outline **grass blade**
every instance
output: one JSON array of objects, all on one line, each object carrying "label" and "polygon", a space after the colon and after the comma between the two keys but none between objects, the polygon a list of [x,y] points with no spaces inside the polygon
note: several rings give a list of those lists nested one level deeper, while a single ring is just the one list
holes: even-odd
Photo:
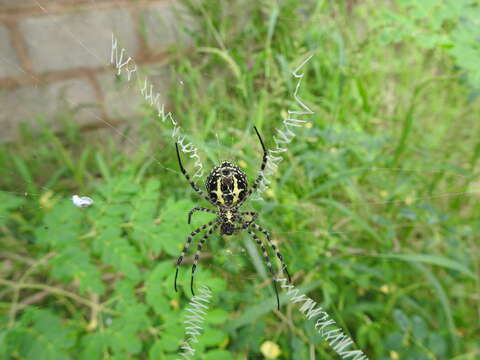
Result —
[{"label": "grass blade", "polygon": [[404,261],[416,263],[426,263],[443,267],[448,269],[457,271],[473,279],[478,280],[474,273],[464,265],[451,259],[442,256],[429,254],[381,254],[376,256],[385,258],[402,260]]}]

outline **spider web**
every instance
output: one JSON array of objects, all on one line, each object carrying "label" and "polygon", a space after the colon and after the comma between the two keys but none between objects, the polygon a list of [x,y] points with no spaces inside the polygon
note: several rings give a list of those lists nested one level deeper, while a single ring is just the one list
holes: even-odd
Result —
[{"label": "spider web", "polygon": [[[272,137],[275,146],[268,148],[271,173],[266,175],[267,181],[262,182],[261,190],[257,193],[257,199],[261,199],[260,193],[265,191],[269,181],[274,180],[277,167],[282,160],[276,162],[275,158],[279,154],[288,152],[288,145],[297,135],[288,132],[292,130],[292,120],[295,125],[305,124],[306,120],[299,120],[292,117],[298,115],[309,115],[314,113],[309,106],[303,102],[298,94],[303,76],[303,68],[308,65],[311,55],[301,62],[297,68],[293,70],[293,77],[298,80],[293,96],[299,108],[289,110],[288,115],[283,121],[279,121],[274,134],[263,134],[267,138]],[[35,4],[62,34],[72,42],[78,45],[89,56],[103,62],[107,65],[113,62],[116,68],[112,68],[112,75],[117,71],[127,76],[130,80],[134,75],[131,65],[134,61],[133,56],[130,61],[126,47],[123,60],[120,55],[114,57],[112,50],[113,38],[104,44],[105,53],[101,54],[89,46],[66,25],[57,23],[50,12],[41,0],[34,0]],[[124,132],[118,125],[111,123],[87,108],[85,111],[90,111],[90,115],[110,129],[115,134],[130,144],[135,149],[139,149],[142,140],[138,140]],[[138,90],[138,97],[148,103],[151,107],[162,109],[153,87],[150,89],[148,77],[143,77],[143,84]],[[433,199],[459,197],[478,194],[480,190],[462,191],[451,189],[453,191],[443,191],[424,197],[417,197],[408,200],[418,201]],[[32,198],[40,198],[42,194],[29,191],[29,183],[10,172],[7,176],[16,177],[18,190],[14,191],[0,190],[4,192],[23,196],[27,199]],[[421,169],[384,168],[373,167],[367,170],[380,173],[389,172],[422,173],[428,176],[446,170]],[[228,141],[230,150],[227,155],[226,159],[234,159],[233,146],[235,142],[233,133],[225,139],[220,139],[219,134],[215,133],[218,149],[223,148],[220,144]],[[14,67],[31,77],[39,85],[40,80],[16,65],[0,53],[0,62],[7,67]],[[180,178],[181,174],[178,169],[166,166],[152,154],[147,156],[154,161],[166,171],[176,173]],[[403,203],[405,199],[378,202],[363,202],[367,205],[384,206]],[[238,249],[232,249],[231,257],[243,255],[245,250]],[[183,86],[183,79],[176,79],[169,86]],[[339,234],[351,234],[355,232],[332,231],[327,233],[334,235]],[[181,148],[187,154],[191,155],[191,148],[187,146]],[[305,233],[314,234],[310,231],[298,231],[296,232],[286,232],[282,234],[295,233]],[[218,151],[217,156],[219,161],[226,157]],[[39,186],[40,189],[47,191],[52,190],[46,186]],[[62,200],[71,203],[71,195]],[[160,125],[165,125],[165,120],[160,116]],[[112,28],[110,33],[114,36],[117,29]],[[455,174],[455,176],[467,178],[467,175]],[[409,226],[396,223],[396,227]],[[184,129],[185,133],[189,133],[189,129]],[[94,0],[89,0],[93,4],[97,2]],[[298,138],[294,141],[305,141]],[[119,42],[118,48],[123,49]],[[198,154],[199,161],[202,154]],[[163,117],[169,117],[168,113]],[[188,138],[194,139],[194,135]]]},{"label": "spider web", "polygon": [[[261,134],[266,138],[273,139],[274,146],[269,149],[269,165],[270,173],[266,173],[268,181],[275,181],[276,174],[282,170],[281,164],[288,160],[276,160],[283,154],[289,152],[289,144],[293,141],[305,141],[305,139],[295,133],[292,124],[301,125],[307,123],[303,119],[299,122],[294,122],[302,115],[308,116],[313,112],[302,100],[299,94],[301,81],[308,81],[308,78],[303,78],[302,71],[308,64],[308,58],[294,70],[294,78],[298,80],[294,96],[299,109],[290,109],[287,118],[271,120],[277,121],[274,134]],[[245,265],[253,250],[249,249],[248,243],[223,241],[219,239],[222,245],[219,255],[225,258],[224,264],[238,270]],[[51,21],[58,30],[84,50],[86,54],[96,59],[100,59],[106,64],[111,63],[112,45],[113,40],[109,39],[105,46],[107,56],[98,53],[88,45],[67,26],[58,24],[52,19]],[[290,235],[301,234],[315,237],[322,236],[336,236],[341,235],[353,237],[364,231],[321,230],[318,234],[313,231],[288,231],[284,232],[271,229],[273,237],[280,236],[284,239]],[[111,68],[112,76],[117,70],[133,84],[133,71],[132,62],[127,62],[129,49],[125,48],[123,60],[120,55],[124,47],[118,42],[119,53],[115,54],[113,58],[115,68]],[[125,132],[117,125],[110,122],[89,109],[84,110],[90,112],[92,117],[105,125],[115,134],[136,149],[141,148],[141,141]],[[144,77],[137,92],[138,97],[161,114],[161,107],[154,89],[150,87],[148,77]],[[462,191],[455,188],[448,191],[433,193],[428,196],[408,198],[408,202],[418,202],[426,200],[461,197],[478,194],[480,190]],[[0,190],[0,191],[23,196],[27,199],[34,199],[37,204],[39,199],[51,190],[48,186],[37,186],[43,193],[29,191],[30,185],[27,181],[18,180],[18,191]],[[367,169],[380,175],[385,172],[408,173],[418,173],[428,177],[446,170],[427,169],[377,168]],[[233,133],[222,139],[215,133],[218,149],[225,149],[220,144],[228,143],[230,151],[226,154],[227,160],[236,161],[234,152],[235,138]],[[362,202],[362,205],[372,205],[378,207],[396,206],[405,203],[406,199],[380,201]],[[178,169],[166,166],[151,153],[148,157],[166,171],[177,174],[178,178],[184,180]],[[166,113],[163,117],[159,116],[159,126],[169,127],[170,134],[175,127]],[[45,8],[40,0],[34,0],[38,7],[44,12],[46,17],[51,17],[50,12]],[[181,149],[189,158],[192,154],[193,150],[185,142]],[[410,222],[406,223],[398,222],[392,226],[396,229],[412,226]],[[1,54],[0,59],[4,66],[15,66]],[[266,190],[268,183],[264,181],[256,199],[261,199],[261,193]],[[182,86],[182,79],[174,79],[169,86]],[[217,157],[219,162],[226,157],[218,150]],[[60,201],[71,203],[71,195]],[[18,174],[10,173],[5,175],[19,179]],[[466,175],[454,174],[460,178],[466,178]],[[195,136],[190,136],[191,141],[195,143]],[[190,129],[182,129],[187,135]],[[212,267],[204,262],[201,266]],[[111,28],[114,37],[116,29]],[[203,182],[197,175],[197,182]],[[275,256],[271,257],[272,262],[276,261]],[[88,209],[78,209],[78,211],[88,211]],[[203,154],[197,153],[200,160]],[[188,183],[184,182],[184,186],[188,188]],[[32,75],[28,75],[34,77],[35,82],[40,82]],[[270,276],[265,272],[264,277]],[[78,195],[90,195],[82,193]],[[40,204],[38,208],[44,207]]]},{"label": "spider web", "polygon": [[[289,144],[294,141],[305,141],[302,135],[295,133],[294,124],[303,126],[306,122],[303,118],[298,122],[300,116],[312,114],[312,110],[302,100],[299,94],[301,89],[301,81],[308,81],[308,78],[303,78],[302,71],[308,64],[308,58],[294,70],[294,78],[298,80],[294,96],[299,109],[289,109],[287,118],[271,120],[276,122],[274,134],[261,134],[266,138],[274,139],[267,142],[275,146],[268,148],[269,154],[266,181],[263,182],[256,199],[261,199],[261,194],[266,191],[269,181],[275,182],[276,177],[285,167],[286,160],[280,160],[281,156],[289,152]],[[100,59],[106,64],[110,64],[113,58],[114,66],[111,71],[112,75],[119,70],[121,75],[127,78],[127,82],[132,86],[137,86],[133,78],[134,74],[131,65],[134,59],[128,62],[129,54],[129,49],[125,48],[123,61],[121,55],[123,47],[119,41],[118,46],[119,52],[112,57],[101,55],[86,44],[84,40],[77,35],[67,26],[58,24],[52,19],[54,26],[73,42],[83,49],[86,54],[96,59]],[[220,251],[214,255],[224,259],[225,266],[236,272],[247,264],[255,252],[260,250],[252,249],[247,241],[240,241],[232,242],[223,240],[216,236],[212,241],[220,242]],[[449,191],[436,192],[426,196],[392,200],[365,202],[361,205],[371,205],[377,207],[398,206],[407,202],[417,202],[436,199],[462,197],[478,194],[480,190],[462,191],[455,187]],[[353,231],[331,230],[307,231],[282,231],[270,229],[274,239],[278,237],[287,238],[292,235],[302,235],[314,237],[326,237],[339,236],[354,237],[360,234],[364,230]],[[30,192],[31,185],[14,173],[5,174],[2,168],[2,175],[18,179],[16,191],[0,190],[4,192],[23,196],[27,199],[31,199],[40,204],[37,208],[42,208],[40,199],[51,190],[48,186],[36,186],[44,192]],[[113,134],[125,141],[134,149],[140,149],[142,140],[128,134],[118,125],[110,122],[87,108],[93,118],[105,125]],[[137,92],[139,98],[160,114],[162,108],[155,91],[150,85],[148,77],[143,77]],[[219,133],[214,133],[217,143],[217,155],[218,162],[225,159],[235,162],[235,156],[234,152],[235,138],[233,133],[225,138],[220,138]],[[440,173],[446,170],[425,169],[382,168],[375,167],[367,170],[380,175],[385,172],[406,173],[418,173],[427,177]],[[171,168],[162,163],[154,154],[149,154],[149,158],[165,171],[176,174],[179,179],[184,180],[178,168]],[[170,117],[164,113],[159,116],[158,122],[164,129],[168,127],[170,134],[175,128]],[[182,141],[181,149],[190,162],[197,160],[189,158],[195,151]],[[47,17],[51,17],[50,12],[45,8],[40,0],[34,0],[39,9],[43,11]],[[411,226],[411,222],[393,224],[393,228],[398,229]],[[264,279],[269,277],[264,268],[257,267],[257,271]],[[0,59],[4,66],[15,66],[1,54]],[[107,54],[111,56],[112,40],[104,44]],[[174,79],[169,86],[182,86],[182,79]],[[220,150],[225,148],[226,141],[230,150],[225,156]],[[60,201],[71,203],[71,195],[65,197]],[[210,262],[203,262],[201,266],[212,269]],[[201,176],[197,175],[196,182],[202,183]],[[196,142],[194,136],[188,136],[192,143]],[[460,178],[466,178],[466,175],[454,174]],[[41,81],[30,74],[36,83]],[[182,129],[186,134],[190,133],[190,129]],[[199,151],[197,159],[201,160],[202,155]],[[273,255],[270,261],[277,262]],[[88,211],[87,207],[77,211]],[[116,29],[111,28],[114,37]],[[183,186],[188,187],[188,183],[184,181]],[[204,250],[209,251],[208,243]],[[90,194],[80,192],[81,196]]]}]

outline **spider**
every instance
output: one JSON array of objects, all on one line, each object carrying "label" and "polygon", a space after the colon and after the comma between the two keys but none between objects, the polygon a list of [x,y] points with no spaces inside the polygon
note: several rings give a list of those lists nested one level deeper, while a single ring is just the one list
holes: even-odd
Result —
[{"label": "spider", "polygon": [[219,228],[221,235],[232,235],[242,230],[246,230],[261,248],[268,267],[272,275],[277,302],[277,309],[280,309],[279,297],[275,281],[275,276],[269,256],[264,244],[253,230],[257,230],[264,234],[269,244],[282,264],[282,268],[287,275],[290,283],[291,278],[286,267],[283,257],[276,246],[272,243],[269,232],[255,222],[258,216],[256,212],[238,210],[256,189],[263,178],[263,174],[267,161],[267,152],[262,139],[256,127],[254,128],[263,149],[263,158],[260,171],[252,187],[248,189],[246,174],[238,167],[231,162],[225,161],[212,169],[207,178],[205,184],[207,195],[191,179],[182,164],[177,142],[176,151],[180,169],[187,180],[195,191],[217,209],[214,210],[202,207],[194,207],[188,214],[188,224],[190,224],[192,214],[197,211],[201,211],[216,214],[216,218],[192,231],[188,237],[180,256],[177,261],[174,283],[175,292],[177,289],[177,279],[180,265],[192,242],[194,236],[205,229],[209,228],[198,243],[191,274],[191,291],[194,296],[193,284],[195,271],[197,267],[202,246],[215,230]]}]

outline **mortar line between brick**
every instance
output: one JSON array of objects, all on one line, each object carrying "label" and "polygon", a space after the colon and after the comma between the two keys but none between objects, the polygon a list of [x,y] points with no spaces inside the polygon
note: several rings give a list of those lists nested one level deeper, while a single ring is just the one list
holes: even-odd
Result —
[{"label": "mortar line between brick", "polygon": [[[99,130],[106,129],[112,130],[112,127],[118,129],[119,126],[123,125],[128,123],[128,119],[116,120],[111,119],[107,117],[106,122],[98,122],[89,124],[79,125],[80,132],[84,133],[87,132],[91,132]],[[0,140],[0,144],[12,143],[18,140],[10,138],[4,138]],[[60,134],[65,130],[59,129],[52,129],[54,134]]]},{"label": "mortar line between brick", "polygon": [[101,116],[105,119],[107,118],[107,114],[104,96],[100,84],[99,84],[94,72],[90,70],[86,70],[88,71],[85,71],[85,78],[86,76],[88,82],[90,83],[94,90],[96,102],[99,107],[101,111]]},{"label": "mortar line between brick", "polygon": [[98,130],[103,129],[108,129],[112,130],[112,127],[115,128],[122,125],[127,123],[129,121],[125,120],[114,120],[107,117],[106,119],[105,117],[105,122],[103,121],[98,122],[90,124],[88,124],[80,126],[81,133],[82,132],[94,131]]},{"label": "mortar line between brick", "polygon": [[[93,74],[96,74],[109,71],[114,72],[114,68],[110,65],[103,66],[92,68],[79,68],[68,70],[56,71],[33,75],[28,73],[24,76],[14,77],[0,78],[0,87],[8,89],[12,89],[23,86],[41,83],[45,84],[61,80],[82,77],[84,77],[86,72]],[[154,56],[139,60],[135,59],[135,63],[139,66],[145,66],[155,64],[166,61],[168,57],[167,53],[162,53]]]},{"label": "mortar line between brick", "polygon": [[[76,11],[109,9],[121,7],[126,8],[132,8],[145,7],[153,4],[169,2],[172,2],[176,0],[140,0],[133,2],[130,0],[115,0],[107,2],[95,3],[85,0],[81,3],[75,2],[71,2],[51,4],[46,4],[41,0],[37,0],[50,14],[61,14]],[[21,7],[6,9],[0,7],[0,21],[8,21],[9,19],[13,19],[17,20],[18,18],[34,16],[45,15],[44,11],[36,5],[32,7]]]},{"label": "mortar line between brick", "polygon": [[35,79],[35,82],[38,82],[38,79],[33,71],[33,66],[30,59],[27,46],[22,34],[22,33],[18,27],[17,21],[9,19],[9,20],[4,22],[4,24],[7,28],[9,33],[10,41],[12,47],[15,51],[20,63],[22,71],[31,78]]}]

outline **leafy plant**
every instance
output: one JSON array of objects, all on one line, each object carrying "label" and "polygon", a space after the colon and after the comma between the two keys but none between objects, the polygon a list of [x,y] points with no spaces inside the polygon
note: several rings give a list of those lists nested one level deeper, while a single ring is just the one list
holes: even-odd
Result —
[{"label": "leafy plant", "polygon": [[459,69],[473,89],[472,96],[476,96],[480,87],[480,72],[478,65],[480,58],[480,44],[478,38],[480,34],[478,30],[478,20],[480,16],[480,2],[473,0],[433,0],[423,1],[401,0],[395,3],[399,9],[380,11],[378,15],[378,25],[382,41],[386,44],[411,41],[427,49],[444,51],[451,55]]}]

